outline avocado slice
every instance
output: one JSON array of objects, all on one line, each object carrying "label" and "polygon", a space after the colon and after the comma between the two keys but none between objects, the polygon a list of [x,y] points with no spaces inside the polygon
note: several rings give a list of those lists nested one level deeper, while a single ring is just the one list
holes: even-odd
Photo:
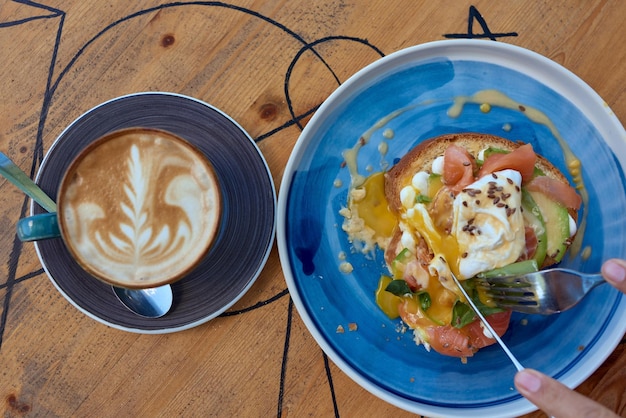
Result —
[{"label": "avocado slice", "polygon": [[529,192],[522,187],[522,205],[525,224],[532,228],[538,241],[536,250],[533,258],[538,266],[542,266],[546,255],[548,242],[547,238],[546,227],[541,211],[537,204]]},{"label": "avocado slice", "polygon": [[546,259],[543,264],[552,264],[560,262],[564,255],[567,248],[567,242],[570,236],[569,223],[569,215],[566,207],[551,199],[543,193],[533,191],[529,193],[539,209],[544,222],[547,240]]},{"label": "avocado slice", "polygon": [[478,274],[476,277],[483,279],[495,278],[497,277],[506,276],[523,275],[528,273],[535,272],[539,270],[538,265],[534,259],[530,260],[525,260],[510,264],[506,266],[483,272]]}]

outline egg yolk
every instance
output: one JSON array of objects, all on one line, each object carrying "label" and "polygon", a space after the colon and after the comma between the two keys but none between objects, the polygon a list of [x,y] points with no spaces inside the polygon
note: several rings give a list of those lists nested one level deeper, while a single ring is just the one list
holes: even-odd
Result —
[{"label": "egg yolk", "polygon": [[399,312],[398,308],[403,298],[399,296],[397,296],[390,292],[387,292],[386,289],[393,279],[390,277],[384,275],[380,277],[377,289],[375,294],[376,298],[376,303],[381,309],[390,319],[394,319],[399,316]]},{"label": "egg yolk", "polygon": [[436,256],[443,256],[452,271],[455,275],[459,276],[458,259],[459,261],[459,246],[454,236],[442,233],[438,230],[432,222],[424,206],[420,206],[419,209],[411,210],[407,215],[407,219],[417,231],[426,241],[429,247]]},{"label": "egg yolk", "polygon": [[[387,275],[380,278],[376,292],[376,303],[387,316],[393,319],[399,316],[399,305],[403,304],[403,309],[406,313],[415,315],[435,325],[450,324],[452,317],[452,308],[458,296],[441,284],[438,277],[431,275],[426,289],[431,299],[431,305],[427,311],[422,310],[415,294],[403,296],[397,296],[384,290],[393,279]],[[384,189],[384,173],[380,172],[368,176],[362,186],[364,196],[351,200],[351,207],[357,210],[359,215],[363,220],[366,226],[372,229],[377,237],[391,237],[398,223],[398,218],[389,208]],[[428,215],[426,207],[422,205],[422,210],[412,210],[406,220],[426,241],[428,245],[434,253],[445,258],[453,272],[458,275],[459,248],[455,238],[436,227]],[[432,198],[443,185],[439,176],[434,176],[429,179],[429,197]],[[398,280],[402,277],[393,277]]]},{"label": "egg yolk", "polygon": [[384,173],[381,172],[370,175],[363,184],[365,195],[361,200],[352,202],[351,206],[357,208],[359,215],[367,226],[373,230],[378,237],[390,237],[397,223],[397,217],[390,211],[384,191]]},{"label": "egg yolk", "polygon": [[457,298],[457,296],[441,285],[437,278],[431,276],[428,291],[432,304],[425,312],[420,306],[416,294],[401,296],[397,296],[385,290],[393,278],[384,275],[380,277],[377,289],[375,295],[377,304],[380,308],[390,319],[394,319],[401,315],[399,308],[401,303],[406,314],[418,316],[425,325],[431,324],[440,326],[451,323],[452,317],[452,308]]}]

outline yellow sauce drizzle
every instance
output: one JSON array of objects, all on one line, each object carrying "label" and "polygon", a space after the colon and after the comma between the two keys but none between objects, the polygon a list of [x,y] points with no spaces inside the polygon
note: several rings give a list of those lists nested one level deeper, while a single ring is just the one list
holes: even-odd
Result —
[{"label": "yellow sauce drizzle", "polygon": [[350,173],[352,187],[357,187],[361,185],[365,182],[366,178],[358,172],[358,168],[357,159],[358,153],[362,147],[368,144],[373,133],[383,127],[392,120],[415,106],[405,108],[399,109],[376,122],[373,126],[364,133],[361,136],[357,142],[352,148],[345,150],[342,154]]},{"label": "yellow sauce drizzle", "polygon": [[388,128],[383,131],[383,137],[387,139],[393,139],[395,135],[394,131],[392,129]]}]

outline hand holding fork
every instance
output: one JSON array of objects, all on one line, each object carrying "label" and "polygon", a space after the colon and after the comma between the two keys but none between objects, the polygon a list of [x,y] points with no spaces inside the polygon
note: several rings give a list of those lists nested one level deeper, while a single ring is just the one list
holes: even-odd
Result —
[{"label": "hand holding fork", "polygon": [[[520,393],[550,416],[561,417],[579,416],[584,411],[587,416],[606,418],[618,416],[606,407],[591,400],[581,394],[571,390],[559,382],[535,370],[524,369],[516,374],[514,382],[516,388]],[[613,259],[605,262],[602,267],[602,275],[606,281],[626,294],[626,260]]]}]

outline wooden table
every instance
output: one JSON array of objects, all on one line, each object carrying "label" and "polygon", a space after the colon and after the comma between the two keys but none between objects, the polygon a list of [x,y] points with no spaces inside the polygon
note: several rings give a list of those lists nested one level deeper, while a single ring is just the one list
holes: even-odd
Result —
[{"label": "wooden table", "polygon": [[[256,141],[267,160],[278,189],[292,147],[309,118],[331,92],[357,70],[386,54],[412,45],[449,38],[485,38],[526,47],[552,59],[574,72],[599,93],[622,121],[626,120],[624,24],[626,20],[626,4],[621,0],[593,0],[492,2],[385,0],[358,1],[324,0],[193,2],[43,0],[39,3],[1,1],[0,6],[0,148],[29,173],[35,173],[42,157],[63,128],[88,109],[111,98],[138,91],[170,91],[192,96],[217,106],[237,120]],[[61,296],[43,272],[32,244],[21,244],[15,237],[15,222],[27,212],[29,202],[11,185],[0,183],[0,392],[4,416],[87,416],[411,416],[364,391],[326,358],[305,327],[290,300],[275,248],[255,285],[227,314],[188,331],[163,335],[140,335],[112,329],[85,316]],[[626,343],[624,339],[602,367],[577,389],[626,417]],[[315,41],[335,77],[305,47]]]}]

